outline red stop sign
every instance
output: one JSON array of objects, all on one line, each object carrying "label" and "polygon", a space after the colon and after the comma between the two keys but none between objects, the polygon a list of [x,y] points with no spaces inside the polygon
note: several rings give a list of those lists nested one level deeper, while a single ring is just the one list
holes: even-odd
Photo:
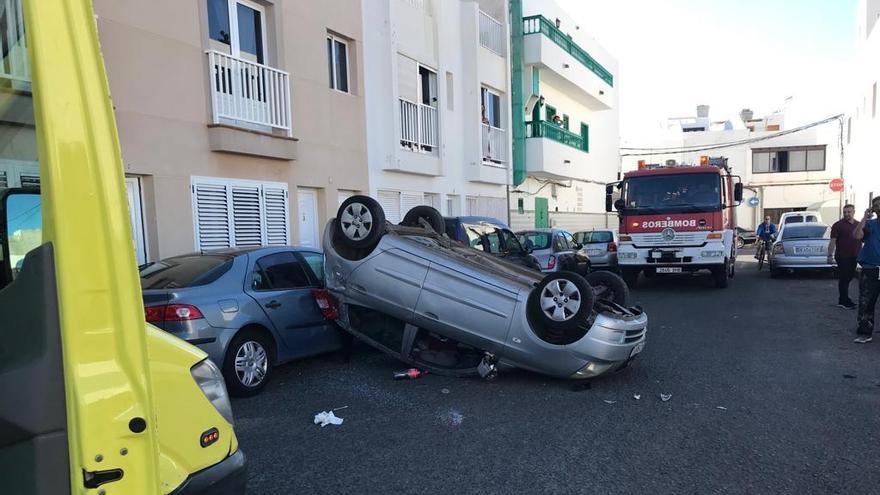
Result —
[{"label": "red stop sign", "polygon": [[839,178],[836,178],[831,181],[830,181],[829,185],[830,189],[834,192],[839,192],[843,190],[844,188],[844,183],[843,179]]}]

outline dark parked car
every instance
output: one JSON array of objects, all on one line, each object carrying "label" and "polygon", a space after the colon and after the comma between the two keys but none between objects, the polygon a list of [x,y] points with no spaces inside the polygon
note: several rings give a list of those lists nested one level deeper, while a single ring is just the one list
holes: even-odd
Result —
[{"label": "dark parked car", "polygon": [[145,265],[140,271],[146,321],[199,347],[222,369],[229,392],[240,396],[257,394],[266,384],[275,364],[339,349],[344,342],[342,333],[332,320],[335,315],[323,282],[323,254],[316,250],[287,247],[239,248],[178,256]]},{"label": "dark parked car", "polygon": [[583,246],[574,240],[572,234],[565,230],[556,228],[547,228],[516,232],[517,236],[526,249],[532,250],[532,255],[537,259],[542,272],[571,271],[583,275],[590,273],[591,265],[589,256],[582,250]]},{"label": "dark parked car", "polygon": [[737,235],[736,244],[737,242],[737,248],[742,248],[746,245],[755,244],[757,240],[757,236],[754,230],[750,230],[740,227],[736,227]]},{"label": "dark parked car", "polygon": [[460,242],[498,257],[525,267],[540,271],[540,266],[530,251],[523,247],[515,235],[506,224],[497,219],[489,217],[468,216],[460,217],[445,217],[445,230],[449,238]]}]

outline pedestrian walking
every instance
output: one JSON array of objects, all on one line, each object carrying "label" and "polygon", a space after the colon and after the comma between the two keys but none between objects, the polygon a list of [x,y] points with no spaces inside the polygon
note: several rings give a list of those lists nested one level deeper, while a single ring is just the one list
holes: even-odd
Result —
[{"label": "pedestrian walking", "polygon": [[849,298],[849,285],[856,272],[857,259],[861,246],[861,240],[855,238],[855,232],[859,223],[855,219],[855,206],[848,204],[843,207],[843,218],[832,225],[830,235],[831,239],[828,248],[828,263],[836,262],[838,277],[838,306],[847,309],[856,309],[856,304]]},{"label": "pedestrian walking", "polygon": [[[855,238],[864,242],[859,254],[858,261],[862,268],[859,280],[859,297],[857,337],[853,342],[860,343],[867,343],[871,341],[874,328],[874,316],[876,303],[880,294],[880,197],[874,197],[870,207],[865,213],[862,219],[856,227]],[[879,217],[873,218],[875,214]]]}]

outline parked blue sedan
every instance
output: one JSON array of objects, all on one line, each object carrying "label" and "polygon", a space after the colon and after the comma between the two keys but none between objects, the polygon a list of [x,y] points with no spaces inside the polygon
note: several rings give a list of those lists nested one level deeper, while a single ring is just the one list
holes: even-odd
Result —
[{"label": "parked blue sedan", "polygon": [[222,370],[230,393],[239,396],[255,395],[266,385],[276,364],[341,348],[345,338],[334,322],[335,305],[323,287],[323,254],[316,250],[292,247],[267,247],[263,248],[240,248],[177,256],[146,265],[140,271],[146,319],[150,323],[202,348]]}]

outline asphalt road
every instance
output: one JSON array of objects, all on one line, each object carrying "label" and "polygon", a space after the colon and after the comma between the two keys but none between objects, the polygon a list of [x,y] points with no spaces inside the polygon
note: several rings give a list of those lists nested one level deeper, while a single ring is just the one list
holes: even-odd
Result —
[{"label": "asphalt road", "polygon": [[[403,367],[394,360],[362,347],[347,365],[331,355],[283,366],[261,396],[234,401],[236,429],[249,461],[250,493],[798,493],[880,493],[880,340],[862,347],[852,343],[855,313],[836,307],[835,281],[826,276],[802,275],[773,280],[749,261],[741,261],[730,289],[714,289],[707,277],[681,277],[650,281],[632,294],[650,314],[648,347],[633,366],[618,374],[593,381],[589,388],[524,372],[506,373],[493,382],[428,376],[414,381],[391,381],[392,372]],[[316,412],[345,406],[337,412],[345,424],[322,428],[312,423]],[[673,394],[668,402],[661,401],[658,394]]]}]

